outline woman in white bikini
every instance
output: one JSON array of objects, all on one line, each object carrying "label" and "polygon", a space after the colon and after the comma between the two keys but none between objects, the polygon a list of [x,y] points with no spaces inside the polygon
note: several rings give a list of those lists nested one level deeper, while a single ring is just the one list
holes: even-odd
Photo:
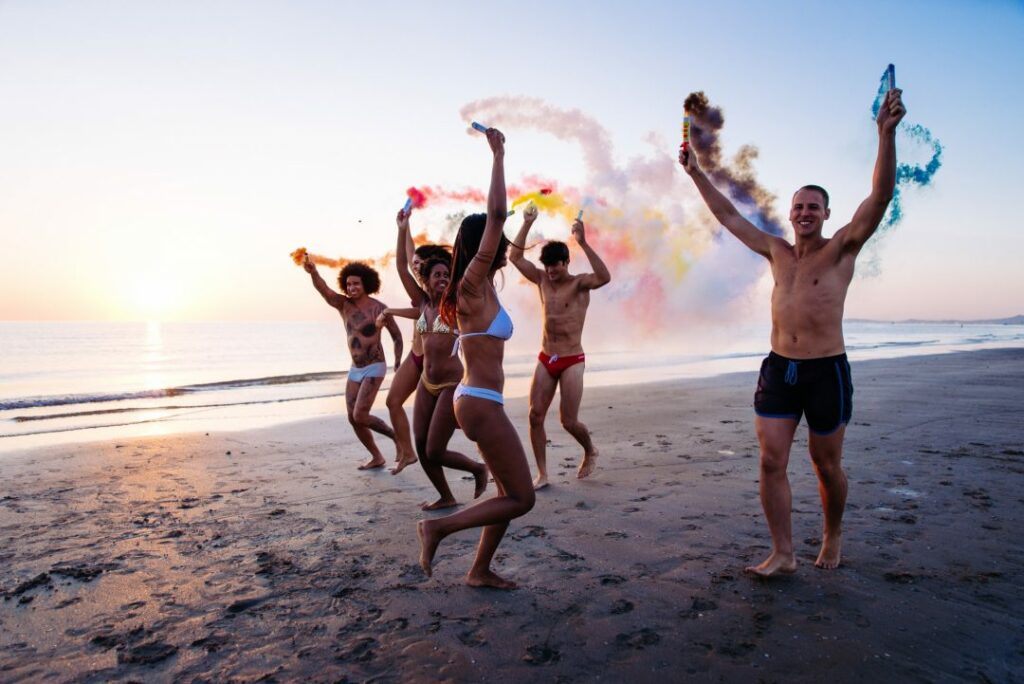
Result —
[{"label": "woman in white bikini", "polygon": [[486,135],[493,154],[493,162],[486,215],[474,214],[463,220],[454,244],[452,276],[441,302],[441,319],[448,326],[462,331],[455,346],[461,345],[465,360],[465,373],[454,394],[455,414],[466,436],[476,443],[496,483],[497,495],[446,517],[419,521],[417,530],[421,548],[420,563],[428,577],[432,571],[432,562],[439,543],[450,534],[467,528],[482,527],[477,554],[465,580],[470,586],[514,589],[516,584],[497,575],[489,566],[511,520],[532,510],[535,499],[529,468],[521,441],[503,408],[503,343],[512,336],[512,321],[498,300],[493,281],[495,273],[506,264],[507,241],[502,232],[507,213],[504,173],[504,136],[494,128],[487,130]]}]

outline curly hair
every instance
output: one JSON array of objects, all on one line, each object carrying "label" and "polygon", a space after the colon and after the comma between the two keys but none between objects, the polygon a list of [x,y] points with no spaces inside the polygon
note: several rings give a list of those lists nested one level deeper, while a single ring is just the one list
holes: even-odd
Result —
[{"label": "curly hair", "polygon": [[[461,224],[453,246],[451,276],[449,284],[442,297],[440,305],[440,314],[443,321],[453,328],[456,324],[457,297],[458,287],[470,263],[477,254],[486,227],[487,215],[479,213],[466,216]],[[492,273],[498,268],[498,264],[504,263],[510,241],[503,233],[491,264]]]},{"label": "curly hair", "polygon": [[346,279],[350,276],[356,276],[361,279],[364,291],[367,295],[371,295],[379,291],[380,287],[380,277],[377,271],[365,263],[356,261],[346,264],[341,271],[338,277],[338,283],[343,293],[346,289]]}]

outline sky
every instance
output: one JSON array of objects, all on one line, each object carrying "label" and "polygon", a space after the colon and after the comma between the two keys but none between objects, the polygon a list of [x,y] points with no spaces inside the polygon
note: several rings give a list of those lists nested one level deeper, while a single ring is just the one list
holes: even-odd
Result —
[{"label": "sky", "polygon": [[[573,2],[470,3],[340,2],[141,2],[0,0],[0,320],[318,320],[332,316],[288,254],[299,245],[326,256],[378,259],[395,247],[394,217],[409,186],[484,189],[491,164],[486,142],[467,132],[462,111],[492,112],[498,126],[514,110],[533,122],[505,125],[507,179],[528,189],[546,178],[576,203],[589,196],[588,229],[612,255],[613,286],[591,305],[600,321],[654,326],[666,316],[690,323],[767,318],[771,284],[765,262],[747,253],[709,218],[686,175],[674,164],[684,97],[700,89],[726,114],[721,139],[728,156],[749,144],[758,149],[752,169],[785,220],[791,193],[806,182],[824,185],[833,196],[826,236],[843,225],[868,193],[878,138],[869,112],[883,69],[893,61],[908,110],[907,122],[926,126],[943,147],[942,165],[928,187],[903,190],[903,220],[864,252],[845,307],[847,318],[993,318],[1024,313],[1024,234],[1014,205],[1024,178],[1015,152],[1023,148],[1024,2],[797,3]],[[602,134],[609,170],[595,169],[579,140],[535,113],[544,107]],[[437,239],[447,234],[449,215],[483,206],[451,201],[414,213],[413,227]],[[502,294],[527,306],[536,296],[510,271]],[[569,234],[565,218],[542,215],[538,234],[555,239]],[[901,162],[922,163],[929,151],[903,137],[897,142]],[[403,300],[393,267],[384,271],[384,301]]]}]

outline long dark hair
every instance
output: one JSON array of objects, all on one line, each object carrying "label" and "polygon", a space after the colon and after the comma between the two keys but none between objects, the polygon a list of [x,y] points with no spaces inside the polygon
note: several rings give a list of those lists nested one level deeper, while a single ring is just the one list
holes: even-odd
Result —
[{"label": "long dark hair", "polygon": [[[487,219],[487,214],[470,214],[463,219],[453,245],[452,264],[449,283],[440,301],[440,315],[443,322],[454,328],[457,324],[457,304],[458,288],[467,269],[479,250]],[[490,269],[493,273],[504,260],[510,241],[502,234]]]}]

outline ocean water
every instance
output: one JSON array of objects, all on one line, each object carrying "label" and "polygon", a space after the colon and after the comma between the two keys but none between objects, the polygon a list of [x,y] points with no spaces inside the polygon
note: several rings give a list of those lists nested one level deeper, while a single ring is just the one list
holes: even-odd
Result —
[{"label": "ocean water", "polygon": [[[248,429],[330,414],[344,420],[344,391],[348,361],[343,333],[339,322],[218,322],[184,323],[0,322],[0,452],[10,452],[42,445],[192,431]],[[759,323],[740,330],[728,345],[677,354],[663,343],[656,351],[589,351],[587,355],[587,382],[590,387],[713,375],[756,369],[768,348],[768,325]],[[878,358],[1024,345],[1024,325],[846,322],[847,351],[853,361]],[[525,354],[510,346],[505,359],[506,397],[526,396],[535,364],[535,350]],[[387,379],[376,403],[380,410],[389,383]],[[588,348],[600,333],[588,330]]]}]

